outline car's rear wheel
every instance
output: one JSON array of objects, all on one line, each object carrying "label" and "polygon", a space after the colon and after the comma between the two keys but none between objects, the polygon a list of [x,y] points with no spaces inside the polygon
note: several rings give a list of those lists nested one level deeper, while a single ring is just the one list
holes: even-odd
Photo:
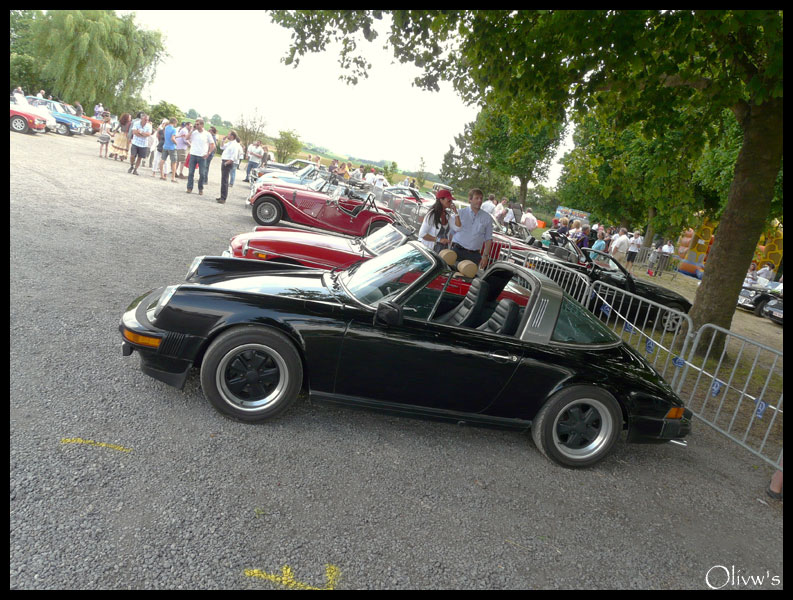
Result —
[{"label": "car's rear wheel", "polygon": [[278,415],[294,402],[301,388],[303,376],[302,362],[296,348],[288,338],[272,329],[256,326],[244,326],[222,333],[208,348],[201,366],[201,384],[205,395],[215,408],[224,415],[246,422],[262,421]]},{"label": "car's rear wheel", "polygon": [[13,116],[10,121],[10,128],[15,131],[21,133],[27,133],[29,129],[28,125],[24,118],[17,116]]},{"label": "car's rear wheel", "polygon": [[57,133],[61,135],[71,135],[71,132],[68,126],[62,123],[58,123],[55,128]]},{"label": "car's rear wheel", "polygon": [[[661,309],[663,313],[661,317],[661,325],[664,331],[669,333],[673,333],[677,331],[683,323],[685,319],[681,315]],[[671,310],[680,312],[680,313],[684,312],[683,307],[677,304],[671,304],[666,307]]]},{"label": "car's rear wheel", "polygon": [[267,226],[276,224],[281,220],[282,210],[280,203],[273,198],[267,197],[262,197],[255,201],[252,210],[254,220],[259,224]]},{"label": "car's rear wheel", "polygon": [[598,388],[583,386],[577,386],[560,392],[547,401],[540,410],[532,423],[532,436],[536,446],[545,456],[562,465],[575,468],[590,466],[600,461],[610,453],[622,430],[622,412],[616,399],[609,393]]}]

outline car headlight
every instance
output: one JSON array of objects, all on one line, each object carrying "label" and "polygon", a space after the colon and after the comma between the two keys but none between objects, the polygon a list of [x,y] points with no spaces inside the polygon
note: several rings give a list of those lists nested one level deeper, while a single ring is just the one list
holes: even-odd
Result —
[{"label": "car headlight", "polygon": [[185,277],[186,280],[190,280],[192,276],[196,273],[197,270],[204,258],[204,256],[199,256],[194,259]]},{"label": "car headlight", "polygon": [[159,299],[153,313],[153,317],[155,320],[160,313],[162,309],[166,306],[179,286],[177,285],[166,287]]}]

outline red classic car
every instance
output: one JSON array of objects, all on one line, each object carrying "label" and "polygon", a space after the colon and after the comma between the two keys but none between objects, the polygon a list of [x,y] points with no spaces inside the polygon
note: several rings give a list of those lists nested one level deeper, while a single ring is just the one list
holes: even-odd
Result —
[{"label": "red classic car", "polygon": [[12,104],[10,106],[10,129],[17,132],[22,133],[44,132],[46,129],[46,122],[41,116],[25,111],[24,106]]},{"label": "red classic car", "polygon": [[261,225],[276,225],[282,220],[344,234],[358,236],[364,236],[388,224],[399,220],[399,216],[390,209],[377,205],[373,194],[344,184],[340,184],[322,179],[317,179],[307,184],[292,184],[275,180],[263,183],[247,201],[251,207],[254,220]]}]

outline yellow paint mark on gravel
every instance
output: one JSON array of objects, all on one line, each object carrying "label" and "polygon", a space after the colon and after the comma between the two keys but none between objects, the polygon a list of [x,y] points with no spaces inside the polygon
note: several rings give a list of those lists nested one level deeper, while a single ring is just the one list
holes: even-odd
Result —
[{"label": "yellow paint mark on gravel", "polygon": [[340,570],[334,565],[326,565],[326,583],[325,587],[315,587],[299,581],[295,580],[293,569],[288,566],[284,566],[280,575],[266,573],[258,569],[245,569],[244,574],[248,577],[255,577],[276,583],[292,589],[311,590],[333,590],[341,574]]},{"label": "yellow paint mark on gravel", "polygon": [[71,443],[78,444],[82,444],[94,446],[105,447],[123,452],[130,452],[133,450],[130,448],[126,448],[118,445],[101,442],[97,442],[92,440],[87,440],[80,438],[62,438],[60,443],[66,444]]}]

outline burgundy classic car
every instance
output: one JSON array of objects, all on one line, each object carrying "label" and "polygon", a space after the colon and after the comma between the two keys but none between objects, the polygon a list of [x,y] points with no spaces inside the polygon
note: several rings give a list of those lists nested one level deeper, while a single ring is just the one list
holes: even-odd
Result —
[{"label": "burgundy classic car", "polygon": [[46,121],[40,116],[27,111],[24,106],[10,104],[10,129],[20,133],[25,133],[44,132],[46,129]]},{"label": "burgundy classic car", "polygon": [[293,184],[277,181],[264,182],[247,201],[251,207],[254,220],[261,225],[276,225],[282,220],[348,235],[359,236],[367,235],[388,224],[399,220],[399,216],[386,207],[378,206],[372,193],[349,186],[322,179],[317,179],[307,184]]}]

